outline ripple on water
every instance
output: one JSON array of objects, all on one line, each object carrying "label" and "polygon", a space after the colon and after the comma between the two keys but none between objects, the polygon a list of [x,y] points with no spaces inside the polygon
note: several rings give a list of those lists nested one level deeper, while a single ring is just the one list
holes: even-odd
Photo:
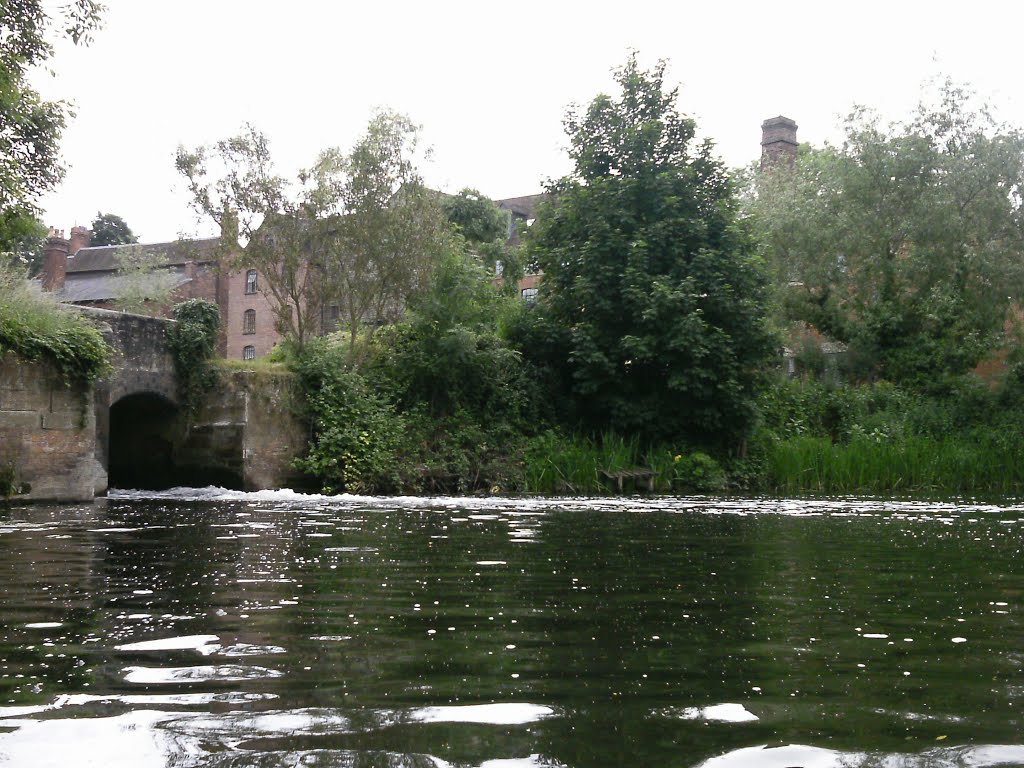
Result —
[{"label": "ripple on water", "polygon": [[147,651],[186,650],[201,650],[209,644],[218,643],[219,639],[218,635],[201,634],[203,635],[193,635],[173,637],[131,643],[114,646],[117,651]]},{"label": "ripple on water", "polygon": [[759,721],[759,717],[746,709],[743,705],[734,703],[725,703],[703,707],[673,708],[663,710],[660,715],[687,720],[702,720],[710,722],[718,722],[739,723]]},{"label": "ripple on water", "polygon": [[898,766],[902,768],[934,768],[940,766],[963,766],[967,768],[992,768],[1024,764],[1024,746],[1012,745],[985,745],[969,747],[946,747],[918,753],[877,753],[843,752],[803,745],[792,744],[779,747],[760,746],[739,749],[707,760],[699,764],[698,768],[790,768],[795,765],[804,768],[874,768],[878,766]]},{"label": "ripple on water", "polygon": [[282,677],[284,673],[277,670],[256,666],[228,665],[202,665],[187,667],[157,667],[131,666],[123,669],[125,682],[136,684],[172,684],[202,682],[234,682]]},{"label": "ripple on water", "polygon": [[552,708],[536,704],[507,702],[502,703],[475,705],[426,707],[412,712],[409,719],[417,722],[432,723],[474,723],[500,725],[519,725],[535,722],[552,716],[555,712]]}]

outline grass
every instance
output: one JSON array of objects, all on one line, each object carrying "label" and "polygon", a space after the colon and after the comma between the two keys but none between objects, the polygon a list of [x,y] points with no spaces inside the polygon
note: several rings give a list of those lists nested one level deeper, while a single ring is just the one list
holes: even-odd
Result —
[{"label": "grass", "polygon": [[799,437],[775,443],[769,450],[768,466],[769,484],[774,491],[786,494],[813,493],[831,494],[880,493],[981,493],[1007,494],[1018,492],[1024,487],[1024,457],[1015,445],[983,440],[962,440],[909,437],[894,441],[857,440],[847,444],[834,444],[829,438]]},{"label": "grass", "polygon": [[576,436],[566,436],[553,431],[548,431],[532,440],[527,450],[524,471],[525,490],[530,493],[581,494],[596,494],[606,490],[600,475],[601,469],[611,472],[634,468],[639,464],[640,454],[638,441],[607,434],[598,440]]},{"label": "grass", "polygon": [[108,373],[110,369],[109,357],[110,351],[99,332],[77,314],[61,306],[48,294],[42,292],[32,285],[19,270],[0,266],[0,357],[9,350],[24,360],[48,362],[54,364],[68,383],[90,382]]},{"label": "grass", "polygon": [[290,372],[286,363],[269,361],[264,358],[259,358],[251,360],[244,360],[216,358],[210,362],[214,367],[228,372],[243,371],[273,374],[286,374]]}]

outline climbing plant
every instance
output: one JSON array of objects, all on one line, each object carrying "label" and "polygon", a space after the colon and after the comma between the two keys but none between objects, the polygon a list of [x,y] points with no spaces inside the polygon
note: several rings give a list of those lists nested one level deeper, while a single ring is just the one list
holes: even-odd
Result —
[{"label": "climbing plant", "polygon": [[169,346],[173,356],[178,383],[179,396],[186,410],[194,412],[202,394],[212,386],[217,376],[210,362],[216,350],[220,321],[219,309],[215,304],[201,299],[191,299],[174,306],[174,317],[177,322],[170,330],[168,336]]}]

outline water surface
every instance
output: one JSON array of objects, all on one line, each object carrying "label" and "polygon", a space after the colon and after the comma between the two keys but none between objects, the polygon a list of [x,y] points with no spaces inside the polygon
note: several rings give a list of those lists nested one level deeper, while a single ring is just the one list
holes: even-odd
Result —
[{"label": "water surface", "polygon": [[1022,540],[1024,507],[863,501],[381,499],[207,490],[140,496],[128,493],[95,505],[0,509],[0,766],[484,766],[498,768],[592,766],[944,768],[1024,765],[1024,646]]}]

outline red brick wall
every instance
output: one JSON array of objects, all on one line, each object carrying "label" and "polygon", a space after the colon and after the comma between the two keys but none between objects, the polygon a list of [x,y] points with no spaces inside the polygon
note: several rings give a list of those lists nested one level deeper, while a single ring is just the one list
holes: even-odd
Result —
[{"label": "red brick wall", "polygon": [[[226,333],[226,359],[243,359],[243,349],[250,345],[255,347],[255,358],[263,357],[282,339],[276,328],[276,321],[272,302],[262,291],[259,282],[256,294],[245,294],[247,268],[226,275],[228,296],[226,317],[221,317]],[[255,333],[250,334],[244,333],[244,315],[247,310],[255,310]],[[258,274],[258,280],[262,280],[264,276]]]}]

